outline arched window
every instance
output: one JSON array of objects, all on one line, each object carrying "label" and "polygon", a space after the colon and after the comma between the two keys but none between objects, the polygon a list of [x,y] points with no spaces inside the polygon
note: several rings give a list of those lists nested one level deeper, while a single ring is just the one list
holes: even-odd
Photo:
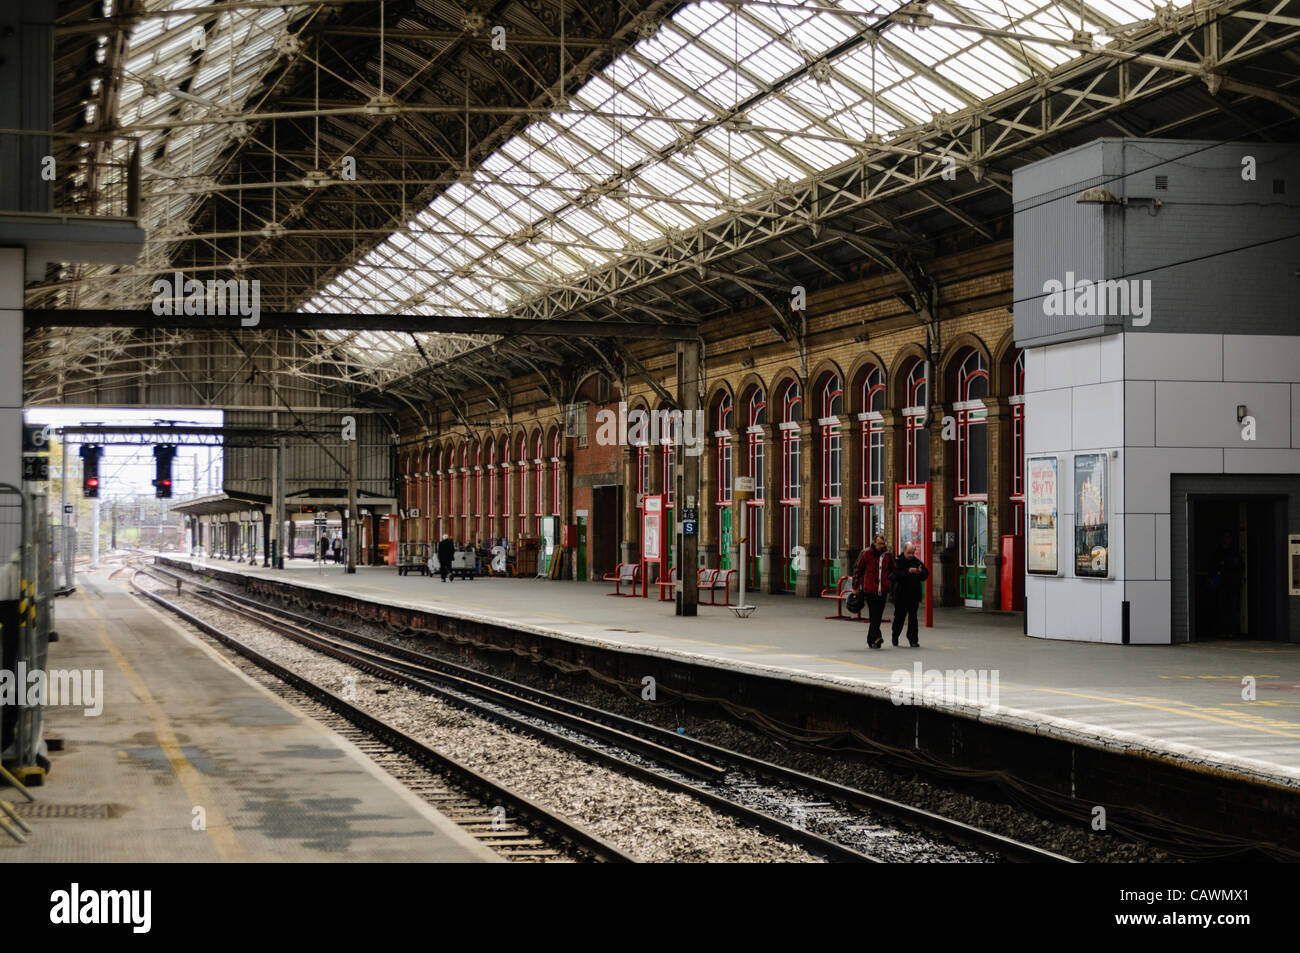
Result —
[{"label": "arched window", "polygon": [[485,535],[490,543],[492,539],[500,535],[498,519],[498,503],[499,481],[497,464],[498,460],[498,448],[495,440],[489,440],[486,480],[488,490],[487,497]]},{"label": "arched window", "polygon": [[718,569],[732,569],[731,550],[734,537],[732,524],[733,484],[733,466],[731,432],[734,425],[734,416],[731,395],[724,392],[718,402],[714,420],[715,452],[714,470],[716,491],[715,502],[717,509],[718,541]]},{"label": "arched window", "polygon": [[781,468],[780,503],[782,540],[781,544],[782,584],[786,589],[793,589],[797,580],[797,570],[792,559],[792,551],[802,543],[800,535],[801,501],[801,453],[799,421],[802,415],[802,394],[797,381],[789,381],[782,390],[780,400]]},{"label": "arched window", "polygon": [[[413,475],[414,464],[413,459],[413,454],[405,454],[402,459],[400,484],[401,500],[399,505],[403,515],[408,513],[412,506],[411,500],[414,494]],[[402,530],[403,542],[409,541],[411,532],[409,518],[402,520]]]},{"label": "arched window", "polygon": [[546,469],[543,458],[543,437],[540,431],[534,434],[533,446],[535,485],[533,496],[534,508],[534,530],[536,535],[542,536],[542,518],[545,513],[545,499],[544,485]]},{"label": "arched window", "polygon": [[560,483],[559,460],[561,456],[561,438],[558,429],[552,436],[552,442],[550,468],[551,474],[551,516],[561,517],[561,488]]},{"label": "arched window", "polygon": [[860,437],[861,469],[859,493],[863,547],[870,545],[876,533],[884,531],[884,433],[883,414],[886,396],[883,373],[879,367],[871,366],[864,375],[861,387]]},{"label": "arched window", "polygon": [[[650,465],[648,429],[649,425],[648,411],[638,409],[631,412],[637,415],[646,414],[646,427],[639,432],[646,435],[634,441],[635,451],[635,469],[636,505],[638,509],[644,509],[644,496],[650,492]],[[640,533],[640,523],[638,519],[637,533]],[[629,430],[633,426],[633,422],[629,422]]]},{"label": "arched window", "polygon": [[988,394],[989,376],[987,364],[979,351],[971,348],[960,359],[954,378],[955,410],[957,426],[955,501],[958,536],[958,585],[960,594],[968,606],[982,606],[984,584],[987,573],[984,559],[987,551],[988,519],[987,507],[988,465],[987,413],[982,400]]},{"label": "arched window", "polygon": [[500,465],[502,472],[502,483],[503,487],[502,500],[502,515],[500,535],[504,537],[508,537],[510,518],[513,511],[512,505],[513,501],[514,485],[510,456],[510,442],[508,437],[503,437],[500,444]]},{"label": "arched window", "polygon": [[1023,536],[1025,532],[1025,465],[1024,422],[1025,396],[1024,392],[1025,352],[1018,348],[1012,363],[1010,403],[1012,412],[1011,429],[1011,477],[1010,484],[1011,522],[1012,532]]},{"label": "arched window", "polygon": [[911,364],[906,377],[906,389],[904,397],[905,449],[905,482],[909,484],[923,483],[929,481],[929,432],[926,426],[926,419],[928,411],[928,384],[926,363],[917,358]]},{"label": "arched window", "polygon": [[473,481],[474,489],[473,512],[470,531],[467,537],[467,543],[477,544],[481,537],[485,526],[483,517],[486,511],[484,493],[483,448],[480,442],[474,445],[474,466]]},{"label": "arched window", "polygon": [[516,445],[517,458],[516,462],[517,472],[517,501],[516,511],[518,535],[523,536],[529,535],[527,524],[529,485],[529,470],[527,458],[527,438],[524,433],[520,433]]},{"label": "arched window", "polygon": [[436,458],[434,449],[430,447],[423,456],[424,462],[424,475],[421,526],[425,541],[432,539],[435,523],[435,468]]},{"label": "arched window", "polygon": [[754,492],[747,506],[745,534],[748,542],[747,573],[757,589],[761,565],[760,560],[765,546],[763,508],[765,504],[765,427],[767,423],[767,407],[765,391],[760,386],[751,392],[746,405],[746,437],[747,475],[754,480]]},{"label": "arched window", "polygon": [[836,586],[840,573],[839,558],[842,531],[842,438],[839,418],[843,411],[843,390],[840,376],[833,374],[827,378],[820,391],[821,474],[819,499],[821,512],[823,571],[823,586],[830,587]]},{"label": "arched window", "polygon": [[680,426],[680,412],[662,408],[656,415],[659,426],[659,440],[661,451],[663,493],[665,497],[665,508],[669,511],[665,518],[665,525],[673,526],[671,511],[674,507],[676,483],[676,462],[675,445]]},{"label": "arched window", "polygon": [[460,520],[457,536],[457,543],[463,545],[469,542],[469,535],[472,530],[471,519],[472,510],[471,505],[471,460],[468,443],[462,443],[460,452],[461,498]]},{"label": "arched window", "polygon": [[443,534],[447,532],[446,518],[448,514],[447,497],[447,483],[445,471],[447,464],[445,447],[440,447],[436,458],[437,512],[436,538],[440,539]]}]

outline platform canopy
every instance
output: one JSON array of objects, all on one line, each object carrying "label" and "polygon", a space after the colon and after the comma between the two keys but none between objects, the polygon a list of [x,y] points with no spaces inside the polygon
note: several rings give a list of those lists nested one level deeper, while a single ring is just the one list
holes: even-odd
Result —
[{"label": "platform canopy", "polygon": [[[1263,136],[1300,113],[1295,61],[1300,29],[1295,3],[1218,0],[1160,5],[1134,0],[945,0],[879,4],[866,0],[710,0],[686,3],[597,0],[510,0],[484,8],[419,0],[265,3],[140,0],[133,4],[67,4],[55,38],[63,67],[94,63],[90,99],[73,97],[64,71],[63,126],[113,130],[142,142],[145,251],[134,266],[64,265],[27,289],[30,308],[149,308],[158,278],[259,279],[262,308],[283,311],[690,323],[749,307],[769,310],[775,334],[792,341],[803,332],[789,296],[883,271],[904,275],[917,314],[926,312],[926,262],[940,250],[1008,238],[1012,168],[1101,135]],[[623,347],[572,334],[548,338],[329,328],[283,332],[297,342],[283,365],[348,391],[428,398],[430,377],[465,388],[576,362],[615,371],[623,367]],[[101,368],[217,338],[267,339],[256,329],[172,331],[161,317],[157,334],[110,328],[88,333],[41,327],[28,333],[28,400],[57,402],[61,385]]]}]

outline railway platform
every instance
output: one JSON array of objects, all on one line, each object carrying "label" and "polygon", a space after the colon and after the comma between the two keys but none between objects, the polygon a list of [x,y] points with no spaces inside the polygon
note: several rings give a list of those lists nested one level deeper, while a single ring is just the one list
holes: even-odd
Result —
[{"label": "railway platform", "polygon": [[[471,862],[500,860],[497,856],[400,785],[346,739],[295,710],[238,670],[227,660],[102,573],[80,574],[77,594],[56,603],[58,641],[50,646],[49,668],[84,673],[102,673],[102,692],[92,691],[94,706],[47,705],[47,735],[63,740],[44,785],[31,790],[37,801],[20,807],[33,831],[22,845],[0,835],[0,862],[288,861],[327,862]],[[12,790],[4,797],[22,801]]]},{"label": "railway platform", "polygon": [[[171,558],[178,563],[286,583],[298,587],[467,622],[481,622],[598,649],[881,698],[917,672],[980,671],[996,678],[996,704],[957,705],[980,723],[1199,772],[1298,791],[1300,777],[1300,645],[1248,641],[1155,646],[1044,641],[1023,636],[1020,616],[951,608],[935,610],[933,629],[921,628],[921,648],[867,648],[864,625],[825,620],[827,601],[754,593],[749,600],[760,607],[750,619],[737,619],[727,608],[702,606],[698,618],[675,617],[672,605],[652,598],[608,598],[608,585],[492,577],[449,585],[421,576],[401,576],[385,567],[360,567],[355,575],[307,564],[279,570],[221,560]],[[917,705],[953,709],[947,702],[918,699]],[[1245,699],[1243,678],[1252,680],[1255,698]]]}]

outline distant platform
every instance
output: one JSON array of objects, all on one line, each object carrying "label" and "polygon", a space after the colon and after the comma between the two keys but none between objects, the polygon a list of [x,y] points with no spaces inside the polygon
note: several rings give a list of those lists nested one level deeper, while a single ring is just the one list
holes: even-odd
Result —
[{"label": "distant platform", "polygon": [[151,606],[130,595],[104,572],[79,574],[76,594],[55,604],[58,641],[50,645],[49,667],[103,672],[103,713],[88,718],[79,707],[47,707],[47,735],[64,739],[64,750],[51,753],[52,769],[43,786],[32,789],[38,803],[23,808],[33,831],[23,845],[0,833],[0,862],[299,861],[491,862],[499,858],[399,784],[341,736],[297,712]]},{"label": "distant platform", "polygon": [[[997,708],[976,713],[979,720],[1122,752],[1142,753],[1209,771],[1227,770],[1261,781],[1300,790],[1300,644],[1233,641],[1164,646],[1049,641],[1024,637],[1021,616],[955,608],[936,609],[934,629],[921,628],[919,651],[889,645],[878,651],[866,647],[867,625],[823,619],[835,606],[828,600],[751,593],[748,600],[760,607],[750,619],[738,619],[726,608],[701,605],[698,618],[675,617],[673,604],[650,598],[608,598],[612,584],[499,577],[442,584],[437,577],[399,576],[393,567],[360,567],[354,576],[339,567],[292,560],[284,571],[221,560],[194,560],[193,565],[267,578],[367,600],[499,624],[564,639],[885,696],[899,673],[922,669],[997,672],[999,693]],[[1255,679],[1256,701],[1242,699],[1244,676]]]}]

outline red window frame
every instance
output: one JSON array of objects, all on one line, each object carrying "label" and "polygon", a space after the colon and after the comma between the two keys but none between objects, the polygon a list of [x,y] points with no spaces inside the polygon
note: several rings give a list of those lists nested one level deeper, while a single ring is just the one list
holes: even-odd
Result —
[{"label": "red window frame", "polygon": [[551,515],[557,517],[561,516],[561,500],[559,470],[559,459],[561,455],[561,439],[558,431],[552,436],[551,476]]},{"label": "red window frame", "polygon": [[[871,507],[884,505],[884,423],[879,417],[871,416],[860,419],[860,452],[861,456],[860,481],[858,499],[861,511],[863,546],[869,545],[875,529],[871,519]],[[864,375],[861,390],[860,405],[864,414],[881,414],[885,407],[886,392],[883,373],[879,367],[873,365]]]},{"label": "red window frame", "polygon": [[[905,408],[918,408],[917,412],[905,414],[905,482],[909,484],[926,482],[920,479],[921,469],[918,465],[919,432],[926,429],[926,411],[928,404],[928,382],[925,362],[918,359],[911,364],[908,373],[904,404]],[[928,476],[928,458],[925,469]]]},{"label": "red window frame", "polygon": [[509,519],[513,512],[512,504],[514,487],[513,472],[510,459],[510,443],[509,438],[503,438],[501,445],[502,459],[500,465],[503,471],[503,477],[502,536],[508,532]]},{"label": "red window frame", "polygon": [[719,403],[715,423],[715,461],[716,503],[718,507],[726,507],[733,504],[733,470],[734,462],[732,458],[731,431],[734,420],[733,404],[730,395],[724,394]]},{"label": "red window frame", "polygon": [[495,440],[488,441],[487,486],[487,502],[486,511],[487,519],[485,535],[491,538],[496,536],[498,532],[497,511],[498,493],[497,444]]},{"label": "red window frame", "polygon": [[841,378],[833,373],[823,385],[820,396],[821,419],[825,421],[835,418],[834,423],[820,423],[821,449],[821,474],[819,498],[821,514],[821,539],[823,558],[823,584],[829,586],[838,578],[837,560],[842,541],[842,480],[843,442],[839,417],[843,412],[844,397]]},{"label": "red window frame", "polygon": [[424,466],[425,474],[423,484],[422,521],[425,542],[431,540],[434,529],[434,503],[433,499],[435,478],[434,473],[434,450],[430,447],[424,455]]},{"label": "red window frame", "polygon": [[[971,437],[977,427],[986,427],[987,422],[982,406],[978,409],[959,406],[956,410],[957,434],[956,460],[957,468],[954,502],[987,502],[987,482],[982,492],[973,492],[971,488],[971,468],[970,451]],[[989,373],[981,352],[971,349],[957,369],[956,390],[959,405],[977,400],[988,393]],[[987,455],[987,430],[985,430],[985,443]]]},{"label": "red window frame", "polygon": [[767,404],[764,389],[756,387],[750,394],[746,407],[746,461],[749,475],[754,481],[754,493],[746,504],[746,525],[744,530],[748,543],[749,572],[751,577],[756,579],[762,550],[765,546],[763,508],[766,504],[766,484],[765,479],[766,457],[765,435],[761,428],[767,424]]},{"label": "red window frame", "polygon": [[471,486],[468,447],[467,442],[461,445],[460,462],[461,480],[460,521],[457,543],[463,546],[468,540],[468,535],[470,528],[470,490]]},{"label": "red window frame", "polygon": [[[781,431],[782,475],[779,502],[785,505],[798,505],[801,501],[802,487],[800,469],[800,431],[796,428],[783,427]],[[796,423],[802,407],[802,399],[797,382],[791,380],[782,391],[782,424]]]},{"label": "red window frame", "polygon": [[545,485],[545,466],[543,460],[543,437],[540,431],[535,434],[533,443],[535,483],[534,502],[535,532],[539,537],[542,533],[542,519],[544,515]]},{"label": "red window frame", "polygon": [[674,506],[676,479],[676,458],[674,440],[673,411],[666,409],[660,411],[658,419],[664,422],[663,431],[660,435],[661,459],[661,473],[666,509],[672,510]]}]

